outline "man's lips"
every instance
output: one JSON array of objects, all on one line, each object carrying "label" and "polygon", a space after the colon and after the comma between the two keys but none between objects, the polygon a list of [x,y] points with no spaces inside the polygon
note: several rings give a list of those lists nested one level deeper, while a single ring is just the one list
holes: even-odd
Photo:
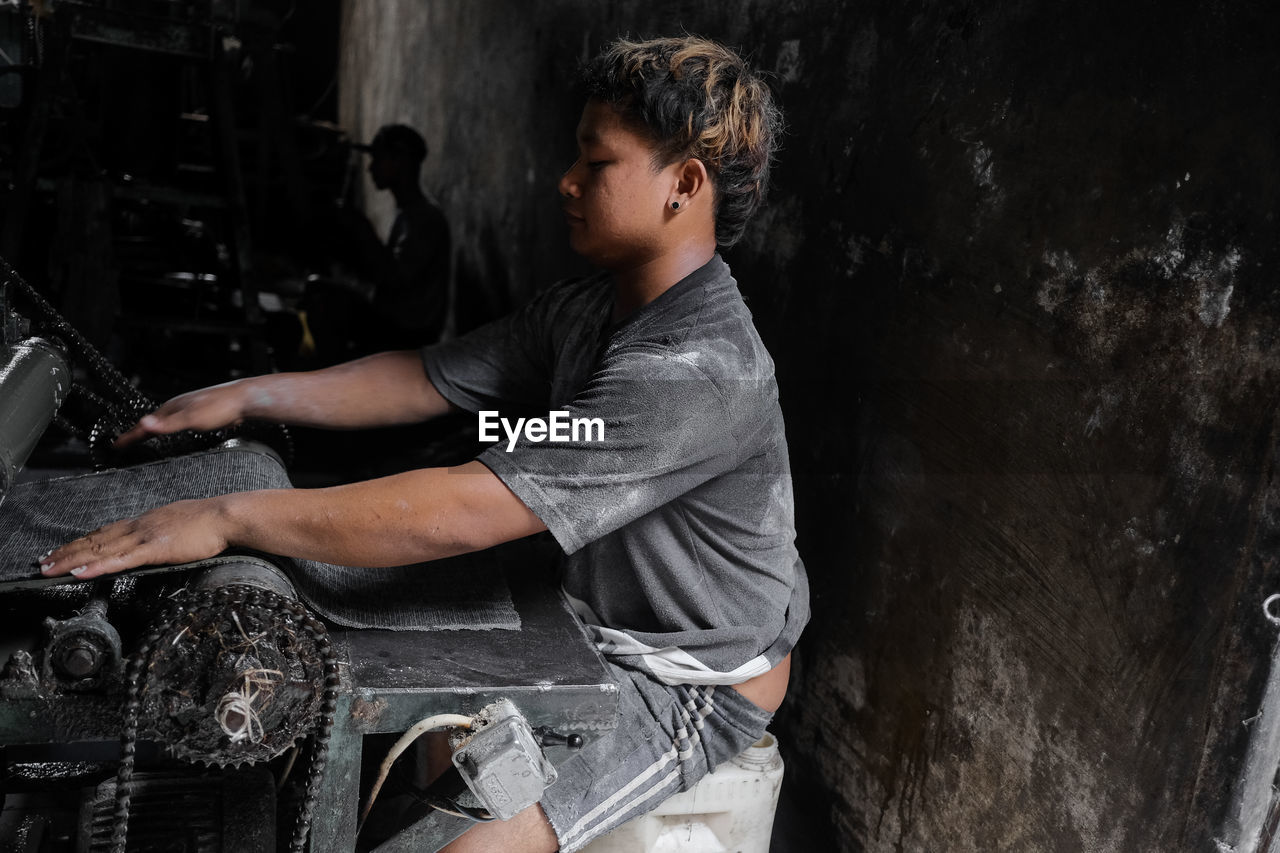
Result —
[{"label": "man's lips", "polygon": [[585,218],[580,215],[567,208],[562,208],[566,220],[571,223],[580,223],[585,222]]}]

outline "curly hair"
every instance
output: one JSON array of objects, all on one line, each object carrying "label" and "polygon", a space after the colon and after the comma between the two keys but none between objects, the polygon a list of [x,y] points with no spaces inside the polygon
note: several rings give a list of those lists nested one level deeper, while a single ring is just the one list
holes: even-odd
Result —
[{"label": "curly hair", "polygon": [[587,97],[610,103],[623,116],[645,128],[656,142],[655,169],[692,157],[702,161],[711,176],[714,189],[716,244],[731,247],[741,236],[747,223],[765,198],[771,163],[782,132],[782,116],[767,85],[733,50],[713,41],[693,36],[638,41],[616,39],[581,69],[581,83]]}]

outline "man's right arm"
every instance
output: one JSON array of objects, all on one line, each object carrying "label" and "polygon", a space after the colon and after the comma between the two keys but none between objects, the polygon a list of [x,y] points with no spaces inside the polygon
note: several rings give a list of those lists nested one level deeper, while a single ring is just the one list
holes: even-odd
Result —
[{"label": "man's right arm", "polygon": [[152,435],[172,433],[187,429],[212,430],[251,419],[333,429],[354,429],[420,422],[456,410],[431,384],[418,351],[409,350],[381,353],[325,369],[309,372],[271,374],[248,378],[190,392],[171,399],[124,434],[115,443],[122,447]]}]

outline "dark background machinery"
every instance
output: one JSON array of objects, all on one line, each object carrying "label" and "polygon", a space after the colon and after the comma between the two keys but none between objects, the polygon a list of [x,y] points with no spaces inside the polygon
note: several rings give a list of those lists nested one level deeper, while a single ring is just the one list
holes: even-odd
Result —
[{"label": "dark background machinery", "polygon": [[296,3],[235,0],[23,3],[0,6],[0,254],[16,266],[66,317],[130,376],[161,398],[198,384],[267,369],[296,355],[301,333],[291,303],[307,270],[322,267],[334,253],[322,220],[342,205],[353,163],[347,141],[334,125],[337,2]]},{"label": "dark background machinery", "polygon": [[[373,230],[350,203],[363,163],[336,122],[339,0],[299,3],[280,0],[74,0],[0,5],[0,255],[148,400],[162,400],[192,388],[277,369],[306,369],[356,354],[357,330],[329,316],[314,336],[306,321],[308,279],[327,276],[338,264],[359,271],[359,239],[368,240]],[[433,441],[446,460],[472,448],[454,422],[387,432],[375,453],[365,437],[304,431],[295,439],[296,477],[310,485],[364,477],[437,459],[422,448]],[[75,464],[83,450],[57,421],[40,464]]]}]

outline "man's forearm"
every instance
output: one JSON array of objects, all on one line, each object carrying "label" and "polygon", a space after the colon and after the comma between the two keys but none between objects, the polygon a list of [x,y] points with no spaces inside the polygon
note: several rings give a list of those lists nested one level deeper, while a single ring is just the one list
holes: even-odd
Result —
[{"label": "man's forearm", "polygon": [[397,351],[377,354],[351,362],[312,372],[271,374],[243,380],[245,417],[342,430],[420,422],[445,413],[454,408],[434,387],[427,376],[418,351]]},{"label": "man's forearm", "polygon": [[377,567],[408,564],[450,556],[472,550],[462,538],[453,535],[442,523],[443,509],[395,498],[396,488],[383,480],[375,488],[359,488],[373,483],[323,489],[257,491],[228,495],[219,500],[227,523],[227,544],[271,553],[344,565]]},{"label": "man's forearm", "polygon": [[375,567],[401,565],[468,553],[545,528],[482,464],[474,462],[457,468],[422,469],[375,480],[322,489],[261,491],[227,495],[217,500],[222,504],[227,545],[338,564]]}]

